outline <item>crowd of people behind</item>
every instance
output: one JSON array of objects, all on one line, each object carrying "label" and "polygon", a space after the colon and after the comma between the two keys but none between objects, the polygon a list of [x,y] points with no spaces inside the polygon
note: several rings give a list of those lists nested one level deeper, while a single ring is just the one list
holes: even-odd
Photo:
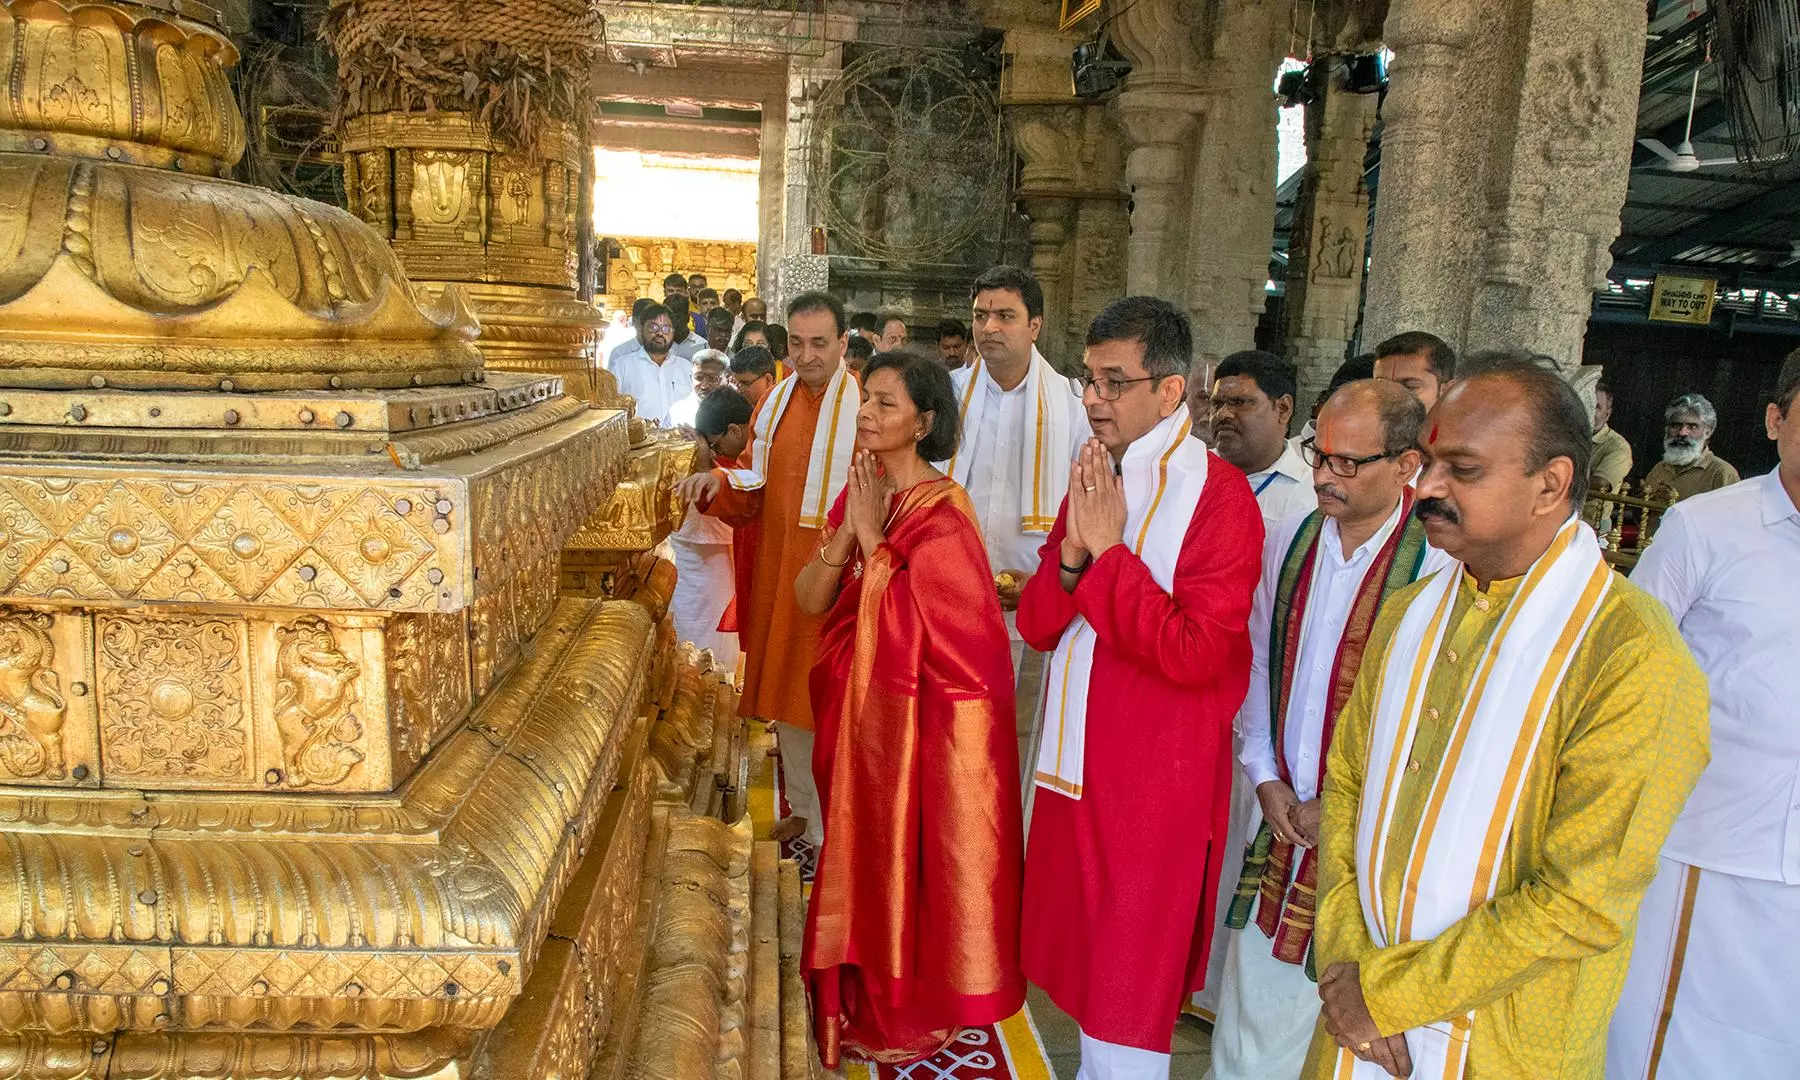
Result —
[{"label": "crowd of people behind", "polygon": [[742,673],[741,711],[774,729],[787,814],[774,829],[812,878],[802,961],[821,1061],[913,1062],[1019,1010],[1030,979],[1081,1026],[1081,1080],[1164,1080],[1174,1024],[1191,1002],[1215,1017],[1212,1077],[1791,1078],[1800,1054],[1790,973],[1800,966],[1800,717],[1776,680],[1800,627],[1800,353],[1787,360],[1763,420],[1781,465],[1745,482],[1708,448],[1718,417],[1698,394],[1670,404],[1663,451],[1642,489],[1676,503],[1628,580],[1582,515],[1590,490],[1619,490],[1632,468],[1603,385],[1589,407],[1548,358],[1511,346],[1461,357],[1431,333],[1403,332],[1341,367],[1293,437],[1299,391],[1292,363],[1252,350],[1196,371],[1188,316],[1151,296],[1114,300],[1090,324],[1077,378],[1063,375],[1037,350],[1044,296],[1029,271],[1001,265],[972,283],[970,324],[941,323],[935,353],[912,346],[900,316],[848,313],[826,292],[795,296],[775,325],[761,300],[671,274],[663,303],[640,301],[605,362],[645,419],[693,432],[700,464],[676,489],[692,508],[674,537],[676,630]]}]

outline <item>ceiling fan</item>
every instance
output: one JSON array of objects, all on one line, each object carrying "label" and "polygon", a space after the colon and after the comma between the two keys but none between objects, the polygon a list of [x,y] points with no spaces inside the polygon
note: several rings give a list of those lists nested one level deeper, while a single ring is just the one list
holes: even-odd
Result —
[{"label": "ceiling fan", "polygon": [[1684,138],[1672,151],[1661,139],[1643,138],[1638,140],[1639,144],[1650,150],[1663,160],[1666,171],[1681,174],[1694,172],[1704,167],[1739,163],[1735,156],[1730,157],[1701,159],[1695,153],[1691,140],[1692,129],[1700,71],[1697,67],[1694,72]]}]

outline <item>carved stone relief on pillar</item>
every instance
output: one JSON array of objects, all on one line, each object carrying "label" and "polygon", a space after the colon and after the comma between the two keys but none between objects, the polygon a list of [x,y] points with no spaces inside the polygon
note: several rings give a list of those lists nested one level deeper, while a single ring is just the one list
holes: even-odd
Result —
[{"label": "carved stone relief on pillar", "polygon": [[1272,86],[1277,65],[1286,49],[1293,5],[1282,0],[1227,0],[1205,5],[1169,0],[1141,0],[1118,12],[1112,35],[1134,67],[1112,105],[1127,140],[1126,177],[1132,196],[1128,268],[1128,291],[1163,296],[1194,317],[1196,356],[1214,361],[1230,351],[1251,347],[1264,304],[1274,212],[1276,114]]},{"label": "carved stone relief on pillar", "polygon": [[1007,116],[1023,163],[1017,205],[1030,220],[1031,268],[1045,291],[1045,321],[1039,337],[1039,349],[1053,362],[1071,371],[1079,362],[1087,325],[1105,302],[1125,294],[1124,244],[1129,230],[1121,181],[1122,168],[1116,126],[1100,107],[1061,103],[1007,106]]},{"label": "carved stone relief on pillar", "polygon": [[1603,281],[1625,191],[1644,36],[1645,6],[1632,0],[1539,0],[1498,8],[1473,0],[1395,0],[1386,25],[1386,42],[1396,52],[1383,117],[1382,175],[1364,334],[1369,342],[1406,328],[1431,330],[1463,349],[1513,343],[1555,357],[1566,372],[1577,366],[1594,288]]},{"label": "carved stone relief on pillar", "polygon": [[1307,409],[1343,359],[1359,315],[1368,213],[1368,194],[1363,178],[1363,167],[1377,107],[1377,96],[1350,93],[1336,80],[1329,57],[1315,57],[1315,97],[1306,107],[1307,158],[1289,241],[1285,337],[1288,354],[1300,370],[1299,410]]}]

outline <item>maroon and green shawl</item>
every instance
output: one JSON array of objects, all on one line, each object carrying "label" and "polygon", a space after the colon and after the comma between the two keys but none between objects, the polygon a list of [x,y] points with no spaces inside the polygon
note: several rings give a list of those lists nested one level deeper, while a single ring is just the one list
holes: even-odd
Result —
[{"label": "maroon and green shawl", "polygon": [[[1228,928],[1244,929],[1260,895],[1256,925],[1273,940],[1273,956],[1287,963],[1304,964],[1308,977],[1317,981],[1311,946],[1317,901],[1317,849],[1305,849],[1294,874],[1295,845],[1278,839],[1266,819],[1247,848],[1241,877],[1226,918]],[[1402,524],[1393,531],[1365,573],[1351,607],[1346,627],[1337,649],[1325,712],[1317,782],[1322,787],[1326,757],[1339,713],[1350,696],[1372,628],[1387,596],[1413,582],[1423,563],[1427,545],[1423,524],[1412,514],[1413,492],[1408,488],[1401,505]],[[1269,656],[1270,718],[1279,778],[1293,788],[1285,751],[1285,721],[1325,516],[1315,510],[1304,522],[1290,546],[1281,568],[1272,614]]]}]

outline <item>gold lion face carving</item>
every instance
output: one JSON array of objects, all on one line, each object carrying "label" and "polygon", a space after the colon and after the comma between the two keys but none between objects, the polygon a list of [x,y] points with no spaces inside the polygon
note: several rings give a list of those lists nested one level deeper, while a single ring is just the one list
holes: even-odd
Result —
[{"label": "gold lion face carving", "polygon": [[53,669],[54,647],[48,632],[52,619],[46,614],[12,613],[0,617],[0,761],[14,776],[62,779],[65,775],[61,733],[66,713],[66,701],[61,692],[59,678]]},{"label": "gold lion face carving", "polygon": [[317,616],[306,616],[276,631],[278,646],[276,665],[276,717],[287,765],[286,781],[289,786],[330,785],[342,782],[365,755],[353,746],[363,732],[354,710],[360,666],[340,649],[329,624]]}]

